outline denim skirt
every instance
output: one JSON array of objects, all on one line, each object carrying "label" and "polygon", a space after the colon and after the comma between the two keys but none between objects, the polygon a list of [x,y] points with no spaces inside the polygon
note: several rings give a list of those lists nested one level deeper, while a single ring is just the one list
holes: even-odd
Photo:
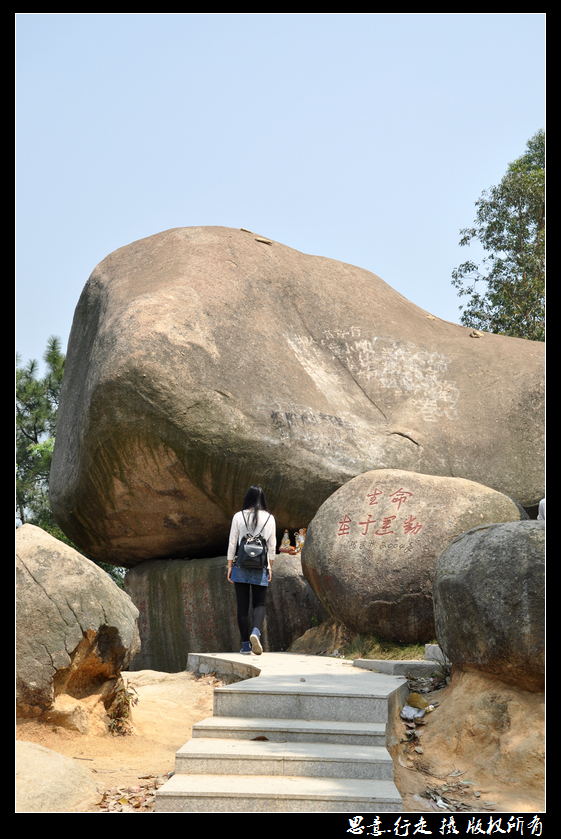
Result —
[{"label": "denim skirt", "polygon": [[231,579],[233,582],[242,583],[248,583],[256,585],[268,586],[268,569],[249,569],[239,568],[234,564],[232,568]]}]

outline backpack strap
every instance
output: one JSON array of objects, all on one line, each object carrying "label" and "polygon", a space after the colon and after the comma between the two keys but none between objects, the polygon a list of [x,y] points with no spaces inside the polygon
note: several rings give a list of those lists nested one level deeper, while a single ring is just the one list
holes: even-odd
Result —
[{"label": "backpack strap", "polygon": [[261,528],[258,535],[260,535],[262,531],[268,522],[270,517],[270,513],[267,519]]},{"label": "backpack strap", "polygon": [[[249,528],[247,522],[245,518],[244,512],[242,509],[242,514],[246,528],[248,532],[248,535],[253,536],[251,537],[256,538],[253,534],[250,533]],[[262,526],[259,532],[256,536],[260,536],[261,532],[268,522],[271,514],[269,514],[268,518]]]}]

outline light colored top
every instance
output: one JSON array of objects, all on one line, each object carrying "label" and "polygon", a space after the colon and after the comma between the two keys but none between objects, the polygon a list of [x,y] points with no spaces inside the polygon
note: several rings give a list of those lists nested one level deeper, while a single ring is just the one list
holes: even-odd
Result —
[{"label": "light colored top", "polygon": [[[237,550],[242,538],[248,534],[248,530],[244,521],[244,515],[253,535],[257,535],[261,532],[267,544],[267,567],[271,568],[270,562],[274,560],[276,547],[276,525],[274,517],[267,512],[260,510],[258,514],[258,519],[257,526],[253,529],[253,510],[247,510],[242,513],[241,511],[235,514],[233,518],[230,532],[227,556],[229,562],[234,560]],[[263,531],[260,530],[264,524]]]},{"label": "light colored top", "polygon": [[539,505],[538,520],[542,520],[545,521],[545,498],[539,502]]}]

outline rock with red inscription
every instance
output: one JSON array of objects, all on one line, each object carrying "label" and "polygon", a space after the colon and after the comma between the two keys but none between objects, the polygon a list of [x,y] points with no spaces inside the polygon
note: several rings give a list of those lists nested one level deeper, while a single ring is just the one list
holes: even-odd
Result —
[{"label": "rock with red inscription", "polygon": [[130,568],[147,559],[216,557],[225,554],[232,515],[239,510],[247,487],[261,483],[278,526],[278,538],[307,526],[323,502],[351,477],[373,469],[390,468],[476,480],[532,508],[544,495],[543,417],[544,343],[473,331],[437,318],[405,299],[376,275],[351,265],[303,253],[247,231],[215,227],[172,229],[119,248],[96,266],[78,302],[68,346],[50,480],[50,506],[64,533],[90,557]]},{"label": "rock with red inscription", "polygon": [[[496,522],[518,521],[529,518],[519,504],[497,491],[465,479],[440,477],[389,469],[370,471],[351,480],[334,493],[320,508],[309,526],[301,558],[304,575],[331,616],[355,632],[375,634],[387,639],[403,643],[426,643],[435,638],[433,591],[435,566],[441,554],[454,538],[476,526]],[[458,601],[459,614],[464,606]]]}]

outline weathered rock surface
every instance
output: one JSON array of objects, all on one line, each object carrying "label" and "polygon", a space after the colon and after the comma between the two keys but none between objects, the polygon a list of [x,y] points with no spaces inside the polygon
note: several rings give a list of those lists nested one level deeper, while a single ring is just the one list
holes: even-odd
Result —
[{"label": "weathered rock surface", "polygon": [[96,559],[130,567],[150,558],[219,556],[225,553],[230,523],[249,484],[261,483],[281,532],[306,526],[326,498],[353,476],[373,469],[392,468],[474,480],[514,498],[529,509],[544,496],[543,435],[543,344],[491,334],[471,338],[472,330],[435,318],[405,299],[374,274],[351,265],[303,253],[239,229],[193,227],[168,230],[114,251],[95,268],[78,302],[68,348],[51,475],[51,506],[58,523],[75,544]]},{"label": "weathered rock surface", "polygon": [[543,691],[545,682],[545,523],[537,521],[519,521],[476,528],[456,538],[439,558],[435,572],[434,591],[436,634],[441,647],[449,659],[463,670],[477,671],[529,691]]},{"label": "weathered rock surface", "polygon": [[96,780],[92,773],[77,761],[46,748],[38,744],[24,741],[16,741],[16,813],[61,813],[82,812],[98,804],[102,799],[101,785]]},{"label": "weathered rock surface", "polygon": [[137,625],[138,611],[127,594],[116,586],[108,574],[73,549],[33,525],[25,524],[16,530],[16,668],[17,714],[24,717],[40,717],[88,733],[87,714],[91,711],[95,720],[100,714],[94,706],[101,702],[104,709],[110,709],[121,682],[120,675],[140,646]]},{"label": "weathered rock surface", "polygon": [[[236,614],[235,586],[227,581],[227,557],[189,560],[152,560],[127,571],[124,587],[140,610],[139,625],[142,648],[129,667],[133,671],[145,669],[173,672],[185,670],[189,652],[208,652],[239,651],[241,644]],[[303,576],[299,556],[276,555],[272,580],[268,587],[266,613],[262,636],[265,650],[283,651],[310,627],[314,619],[323,621],[327,614]]]},{"label": "weathered rock surface", "polygon": [[356,634],[334,619],[329,618],[318,626],[313,627],[308,630],[291,644],[287,651],[294,653],[302,653],[316,655],[332,655],[338,653],[346,645],[350,643],[356,638]]},{"label": "weathered rock surface", "polygon": [[[354,478],[332,495],[320,508],[309,526],[301,558],[304,575],[331,616],[356,633],[371,633],[401,643],[428,642],[435,637],[433,598],[434,571],[439,556],[455,537],[478,524],[517,520],[528,515],[516,502],[492,489],[464,479],[439,477],[395,470],[374,470]],[[457,613],[462,606],[459,599],[453,607]]]}]

